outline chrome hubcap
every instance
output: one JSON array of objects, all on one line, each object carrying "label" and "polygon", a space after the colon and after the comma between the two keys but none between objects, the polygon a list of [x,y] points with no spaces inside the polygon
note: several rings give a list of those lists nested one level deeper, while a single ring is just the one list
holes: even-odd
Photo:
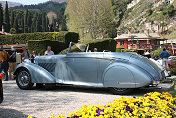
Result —
[{"label": "chrome hubcap", "polygon": [[23,86],[27,86],[28,85],[30,80],[30,76],[29,76],[28,72],[24,71],[21,71],[18,76],[18,80],[20,85]]}]

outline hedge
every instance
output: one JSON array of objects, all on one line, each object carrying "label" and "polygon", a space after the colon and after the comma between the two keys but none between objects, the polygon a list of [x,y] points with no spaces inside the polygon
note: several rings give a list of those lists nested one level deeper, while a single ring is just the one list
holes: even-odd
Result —
[{"label": "hedge", "polygon": [[[96,39],[90,40],[86,42],[79,42],[82,44],[87,44],[85,45],[89,44],[89,50],[94,51],[94,48],[97,48],[98,52],[102,52],[104,50],[108,50],[112,52],[115,52],[116,50],[116,46],[117,42],[113,39],[111,38],[108,38],[104,39]],[[66,54],[68,50],[68,48],[66,49],[59,53],[62,54]],[[71,50],[72,51],[76,51],[78,48],[75,46],[73,46]]]},{"label": "hedge", "polygon": [[171,65],[171,66],[169,70],[170,70],[172,75],[176,75],[176,61],[174,61]]},{"label": "hedge", "polygon": [[68,43],[72,41],[76,43],[77,43],[79,39],[79,34],[72,32],[63,31],[61,32],[44,32],[28,33],[19,34],[9,35],[0,35],[0,45],[4,45],[17,44],[27,44],[29,40],[43,40],[47,39],[52,40],[64,42],[64,43],[66,47],[70,44]]},{"label": "hedge", "polygon": [[46,52],[47,46],[51,46],[52,48],[52,52],[53,50],[55,54],[57,54],[66,48],[65,47],[65,46],[63,42],[56,41],[46,40],[32,40],[28,41],[28,48],[31,54],[32,51],[35,51],[36,54],[44,55],[45,50]]},{"label": "hedge", "polygon": [[123,52],[121,50],[126,48],[120,47],[118,48],[116,48],[116,52]]}]

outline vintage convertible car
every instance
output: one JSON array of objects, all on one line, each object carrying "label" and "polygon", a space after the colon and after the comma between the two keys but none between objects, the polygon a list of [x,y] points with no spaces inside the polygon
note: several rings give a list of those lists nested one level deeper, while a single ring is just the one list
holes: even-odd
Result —
[{"label": "vintage convertible car", "polygon": [[[59,84],[64,84],[84,86],[101,87],[110,88],[114,94],[123,94],[128,93],[130,89],[134,88],[138,88],[152,86],[157,82],[165,78],[164,72],[154,63],[146,58],[135,54],[128,53],[106,52],[88,52],[89,46],[85,47],[86,52],[79,52],[81,53],[76,52],[72,53],[70,51],[72,43],[70,43],[69,49],[66,55],[41,56],[35,58],[35,63],[26,62],[22,63],[16,67],[16,69],[14,73],[18,87],[21,89],[31,89],[34,83],[41,84],[48,84],[52,83]],[[78,45],[82,51],[84,46]]]}]

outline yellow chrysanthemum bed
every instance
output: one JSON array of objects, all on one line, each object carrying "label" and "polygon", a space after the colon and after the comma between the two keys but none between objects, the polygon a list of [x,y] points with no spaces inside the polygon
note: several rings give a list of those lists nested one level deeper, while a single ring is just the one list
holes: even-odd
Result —
[{"label": "yellow chrysanthemum bed", "polygon": [[[170,93],[166,92],[161,93],[157,92],[146,93],[143,97],[131,97],[133,98],[127,97],[129,98],[122,97],[118,99],[113,99],[115,100],[111,103],[107,103],[107,105],[103,106],[99,104],[100,105],[92,105],[88,106],[84,104],[81,109],[74,111],[68,114],[70,117],[71,118],[169,118],[176,117],[176,97],[173,97]],[[47,118],[66,118],[65,116],[61,115],[57,116],[59,117],[55,117],[53,116]]]}]

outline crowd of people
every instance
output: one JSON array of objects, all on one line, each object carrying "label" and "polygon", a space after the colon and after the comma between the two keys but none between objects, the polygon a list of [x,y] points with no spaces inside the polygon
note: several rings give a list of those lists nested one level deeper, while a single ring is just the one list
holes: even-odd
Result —
[{"label": "crowd of people", "polygon": [[[22,48],[23,52],[19,54],[19,52],[18,54],[13,46],[11,46],[11,50],[9,51],[5,51],[3,48],[3,46],[0,46],[0,72],[4,72],[5,76],[5,81],[11,80],[15,79],[13,77],[13,73],[17,65],[26,60],[30,60],[32,64],[33,63],[34,63],[35,58],[37,55],[36,56],[35,51],[31,51],[33,52],[30,54],[26,46],[23,46]],[[46,56],[54,55],[54,53],[51,49],[51,46],[48,46],[47,49],[44,54]]]},{"label": "crowd of people", "polygon": [[49,24],[48,26],[49,32],[59,32],[59,24],[60,23],[56,22],[55,27],[54,29],[53,24]]},{"label": "crowd of people", "polygon": [[[160,53],[160,57],[162,60],[162,66],[166,68],[167,70],[169,68],[168,63],[168,58],[171,56],[169,52],[168,53],[164,47],[163,52]],[[152,53],[154,54],[151,56],[149,50],[148,50],[142,55],[148,58],[153,58],[154,60],[158,60],[159,58],[156,53]]]}]

